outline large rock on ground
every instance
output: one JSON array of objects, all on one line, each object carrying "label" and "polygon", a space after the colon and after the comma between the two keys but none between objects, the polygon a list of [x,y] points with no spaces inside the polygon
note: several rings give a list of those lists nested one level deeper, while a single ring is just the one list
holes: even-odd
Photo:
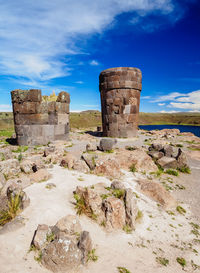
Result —
[{"label": "large rock on ground", "polygon": [[7,189],[7,197],[10,202],[13,202],[11,201],[16,199],[14,198],[19,198],[19,209],[24,209],[30,204],[30,200],[26,193],[22,190],[21,186],[14,184],[10,185]]},{"label": "large rock on ground", "polygon": [[43,225],[38,225],[37,230],[36,230],[32,241],[32,245],[34,245],[38,250],[42,249],[43,245],[44,247],[47,241],[47,235],[51,233],[51,231],[48,225],[42,224]]},{"label": "large rock on ground", "polygon": [[90,169],[84,160],[77,160],[74,164],[73,169],[77,171],[85,173],[89,173],[90,171]]},{"label": "large rock on ground", "polygon": [[158,169],[156,165],[152,159],[146,152],[146,151],[140,148],[137,149],[133,151],[121,150],[120,151],[116,153],[115,158],[119,165],[121,169],[129,170],[132,165],[134,165],[137,171],[154,172],[156,172]]},{"label": "large rock on ground", "polygon": [[54,272],[62,273],[71,272],[72,272],[77,269],[81,265],[82,253],[80,249],[78,247],[76,241],[73,240],[70,236],[66,236],[66,237],[58,239],[55,240],[46,246],[42,251],[42,264],[48,269]]},{"label": "large rock on ground", "polygon": [[104,151],[111,151],[116,143],[117,143],[117,140],[113,139],[101,139],[100,142],[99,146],[99,150]]},{"label": "large rock on ground", "polygon": [[88,166],[90,169],[90,170],[94,170],[96,166],[96,160],[97,156],[92,154],[82,154],[82,158]]},{"label": "large rock on ground", "polygon": [[105,177],[112,178],[120,178],[122,176],[122,172],[120,170],[120,166],[117,159],[111,158],[107,158],[109,159],[99,159],[96,163],[96,167],[94,171],[95,174],[100,175],[107,176]]},{"label": "large rock on ground", "polygon": [[69,153],[67,155],[62,158],[60,165],[62,166],[66,166],[70,169],[72,169],[74,165],[74,164],[77,160],[77,159],[73,154]]},{"label": "large rock on ground", "polygon": [[51,177],[50,173],[45,169],[41,169],[36,172],[31,174],[30,177],[31,182],[34,183],[46,181]]},{"label": "large rock on ground", "polygon": [[7,176],[8,177],[14,176],[20,173],[21,171],[19,161],[16,159],[7,159],[9,160],[1,161],[0,164],[0,173],[1,173]]},{"label": "large rock on ground", "polygon": [[67,215],[58,221],[55,226],[50,227],[46,225],[39,225],[35,233],[32,241],[32,245],[34,245],[41,254],[41,263],[48,269],[54,272],[64,273],[69,272],[77,272],[83,264],[87,262],[89,252],[92,250],[92,241],[90,236],[87,231],[82,231],[79,221],[76,216],[71,215]]},{"label": "large rock on ground", "polygon": [[166,209],[172,208],[176,206],[176,200],[172,197],[170,193],[166,191],[166,190],[162,185],[152,181],[146,180],[138,180],[138,183],[140,186],[141,191],[146,195],[154,200],[159,203]]},{"label": "large rock on ground", "polygon": [[138,212],[137,204],[135,196],[132,190],[131,189],[127,189],[125,192],[125,197],[124,204],[125,202],[126,219],[126,224],[133,229],[134,229],[135,225],[135,222]]},{"label": "large rock on ground", "polygon": [[165,169],[170,168],[177,168],[177,162],[175,158],[169,157],[163,156],[165,157],[160,158],[157,162],[161,167]]},{"label": "large rock on ground", "polygon": [[177,162],[177,167],[180,168],[188,167],[188,163],[186,155],[180,148],[178,151],[178,154],[176,158]]},{"label": "large rock on ground", "polygon": [[106,225],[108,228],[109,229],[121,229],[124,227],[126,218],[124,204],[121,200],[112,196],[107,198],[106,198],[103,203],[103,208],[105,212],[106,224]]}]

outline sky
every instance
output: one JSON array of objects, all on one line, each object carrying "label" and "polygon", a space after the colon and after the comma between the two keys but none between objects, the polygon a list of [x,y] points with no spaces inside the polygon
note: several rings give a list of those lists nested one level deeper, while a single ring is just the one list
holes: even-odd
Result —
[{"label": "sky", "polygon": [[70,111],[100,110],[99,75],[102,70],[113,67],[127,66],[140,68],[143,76],[142,85],[140,111],[145,112],[155,112],[170,113],[187,111],[192,112],[200,112],[200,1],[195,0],[59,0],[0,0],[0,111],[12,111],[10,91],[17,89],[27,89],[34,88],[41,89],[44,95],[48,95],[54,92],[66,91],[70,93],[71,99]]}]

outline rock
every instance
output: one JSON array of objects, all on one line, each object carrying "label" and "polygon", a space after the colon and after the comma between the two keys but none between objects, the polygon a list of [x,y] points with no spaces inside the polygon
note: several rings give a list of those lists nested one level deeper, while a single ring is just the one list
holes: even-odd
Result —
[{"label": "rock", "polygon": [[2,148],[4,149],[0,149],[0,162],[2,159],[2,161],[10,159],[13,157],[12,154],[11,150],[8,148]]},{"label": "rock", "polygon": [[96,155],[86,154],[82,154],[82,158],[88,166],[90,169],[90,170],[94,170],[96,166],[96,160],[97,156]]},{"label": "rock", "polygon": [[176,159],[175,159],[171,157],[167,157],[165,156],[163,157],[156,162],[161,166],[161,167],[165,169],[168,168],[177,168],[177,163]]},{"label": "rock", "polygon": [[80,239],[78,243],[78,248],[81,250],[82,254],[82,259],[81,259],[83,264],[85,264],[87,261],[89,251],[93,250],[92,249],[92,242],[89,232],[85,231],[83,231],[80,236]]},{"label": "rock", "polygon": [[31,160],[27,159],[25,160],[23,160],[20,164],[21,171],[27,174],[31,173],[33,172],[33,168],[34,164]]},{"label": "rock", "polygon": [[55,152],[55,146],[49,146],[51,147],[47,147],[45,148],[43,156],[46,157],[50,154]]},{"label": "rock", "polygon": [[19,198],[20,202],[19,207],[20,209],[24,209],[30,204],[30,200],[26,193],[24,192],[20,186],[13,184],[7,188],[7,197],[9,201],[11,201],[15,199],[17,195]]},{"label": "rock", "polygon": [[89,173],[90,169],[84,160],[77,160],[74,164],[73,169],[77,171],[85,173]]},{"label": "rock", "polygon": [[112,150],[114,146],[117,142],[117,140],[115,139],[101,139],[100,142],[99,146],[99,150],[104,151],[108,151]]},{"label": "rock", "polygon": [[177,163],[177,167],[180,168],[188,167],[188,163],[186,155],[179,147],[177,158],[176,156]]},{"label": "rock", "polygon": [[38,172],[33,173],[29,176],[32,183],[34,183],[46,181],[50,178],[51,175],[50,174],[46,169],[41,169],[37,171]]},{"label": "rock", "polygon": [[181,136],[194,136],[194,134],[190,132],[180,132],[182,133],[179,132]]},{"label": "rock", "polygon": [[158,142],[156,142],[152,143],[152,144],[149,148],[149,150],[161,151],[162,150],[164,145],[163,144]]},{"label": "rock", "polygon": [[1,172],[0,175],[0,191],[2,187],[3,189],[4,184],[5,186],[6,180],[3,174]]},{"label": "rock", "polygon": [[159,132],[164,133],[165,133],[173,135],[179,135],[180,134],[180,130],[178,129],[163,129]]},{"label": "rock", "polygon": [[72,237],[68,236],[65,236],[67,237],[57,239],[47,245],[42,251],[42,264],[48,269],[54,272],[62,273],[71,272],[78,269],[81,264],[82,257],[82,253],[80,249],[78,248],[77,243]]},{"label": "rock", "polygon": [[165,209],[169,209],[174,207],[176,206],[176,202],[174,198],[172,197],[170,193],[166,191],[166,190],[162,185],[152,181],[146,180],[139,180],[138,183],[140,186],[141,191],[146,195],[162,205]]},{"label": "rock", "polygon": [[9,160],[1,161],[0,164],[0,173],[1,173],[9,177],[12,176],[14,176],[20,173],[21,171],[19,163],[20,162],[16,159],[7,159]]},{"label": "rock", "polygon": [[115,158],[119,164],[120,168],[124,169],[129,171],[131,166],[134,165],[137,171],[154,172],[156,172],[158,169],[156,165],[152,159],[146,152],[144,149],[140,148],[137,149],[133,151],[121,150],[119,150],[115,156]]},{"label": "rock", "polygon": [[26,219],[18,215],[18,216],[15,217],[12,221],[8,222],[4,225],[3,226],[0,230],[0,235],[5,234],[11,232],[15,232],[19,229],[25,226]]},{"label": "rock", "polygon": [[46,244],[47,240],[47,235],[51,233],[51,231],[48,225],[43,224],[41,225],[39,224],[36,231],[35,232],[33,239],[31,244],[35,246],[38,250],[42,249],[42,247]]},{"label": "rock", "polygon": [[94,173],[98,175],[103,175],[108,177],[109,178],[120,178],[122,176],[122,172],[120,170],[120,166],[117,159],[111,159],[110,158],[106,159],[98,160],[96,164],[96,169],[95,167]]},{"label": "rock", "polygon": [[[90,217],[95,219],[99,223],[101,223],[104,219],[103,211],[102,210],[102,199],[99,193],[95,190],[97,189],[79,187],[79,185],[76,189],[76,194],[83,198],[86,206],[87,211],[84,212]],[[104,188],[104,192],[106,191],[106,194],[107,192]]]},{"label": "rock", "polygon": [[86,146],[86,151],[96,151],[97,150],[97,146],[96,143],[91,142],[93,143],[88,143]]},{"label": "rock", "polygon": [[69,153],[64,157],[63,158],[61,161],[61,165],[60,163],[61,166],[66,166],[70,169],[72,169],[74,165],[74,164],[77,160],[77,159],[73,154]]},{"label": "rock", "polygon": [[138,213],[137,202],[136,203],[136,198],[132,190],[131,189],[127,189],[125,192],[125,202],[126,219],[126,224],[128,224],[133,230],[135,226],[135,221]]},{"label": "rock", "polygon": [[106,223],[107,228],[110,229],[121,229],[124,227],[125,223],[125,210],[123,201],[122,201],[119,199],[112,196],[107,198],[103,201],[103,209],[105,213]]},{"label": "rock", "polygon": [[111,184],[111,188],[116,189],[125,189],[125,187],[123,183],[117,180],[114,180]]},{"label": "rock", "polygon": [[81,232],[81,226],[79,221],[77,217],[73,215],[68,215],[62,218],[57,222],[55,226],[62,232],[63,232],[68,235],[74,235]]},{"label": "rock", "polygon": [[173,147],[170,145],[164,145],[163,149],[161,150],[164,154],[166,157],[172,157],[173,153]]},{"label": "rock", "polygon": [[47,189],[52,189],[56,187],[56,184],[52,183],[47,183],[46,186]]},{"label": "rock", "polygon": [[149,151],[148,154],[149,155],[154,159],[157,160],[163,157],[164,155],[164,153],[163,152],[155,151]]}]

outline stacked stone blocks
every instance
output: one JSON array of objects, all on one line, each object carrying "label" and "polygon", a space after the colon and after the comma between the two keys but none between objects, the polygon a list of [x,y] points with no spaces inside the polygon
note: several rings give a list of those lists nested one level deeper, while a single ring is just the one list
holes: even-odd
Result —
[{"label": "stacked stone blocks", "polygon": [[103,130],[103,135],[109,137],[134,137],[137,135],[138,121],[139,112],[140,96],[140,92],[142,88],[142,74],[140,70],[136,68],[126,67],[120,67],[116,68],[113,68],[102,71],[99,77],[101,97],[102,118]]},{"label": "stacked stone blocks", "polygon": [[19,145],[43,145],[49,142],[57,140],[67,140],[69,132],[69,109],[70,97],[68,93],[64,92],[60,92],[58,96],[56,101],[42,101],[41,90],[35,89],[29,90],[15,90],[11,92],[12,101],[13,107],[15,130],[16,131],[17,141]]}]

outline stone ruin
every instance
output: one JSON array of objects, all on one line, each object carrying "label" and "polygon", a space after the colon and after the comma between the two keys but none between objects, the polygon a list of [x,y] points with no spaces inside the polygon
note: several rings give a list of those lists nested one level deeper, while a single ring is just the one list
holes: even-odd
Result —
[{"label": "stone ruin", "polygon": [[60,92],[56,100],[57,101],[44,101],[41,94],[41,90],[35,89],[29,90],[15,90],[11,92],[12,102],[13,108],[15,129],[17,140],[18,145],[44,145],[51,141],[60,140],[67,140],[69,133],[69,111],[70,95],[65,91]]},{"label": "stone ruin", "polygon": [[102,126],[103,124],[103,136],[110,137],[134,137],[137,135],[139,114],[140,94],[142,87],[142,75],[141,71],[137,68],[127,67],[120,67],[116,68],[112,68],[105,70],[100,73],[99,80],[99,85],[101,96]]}]

